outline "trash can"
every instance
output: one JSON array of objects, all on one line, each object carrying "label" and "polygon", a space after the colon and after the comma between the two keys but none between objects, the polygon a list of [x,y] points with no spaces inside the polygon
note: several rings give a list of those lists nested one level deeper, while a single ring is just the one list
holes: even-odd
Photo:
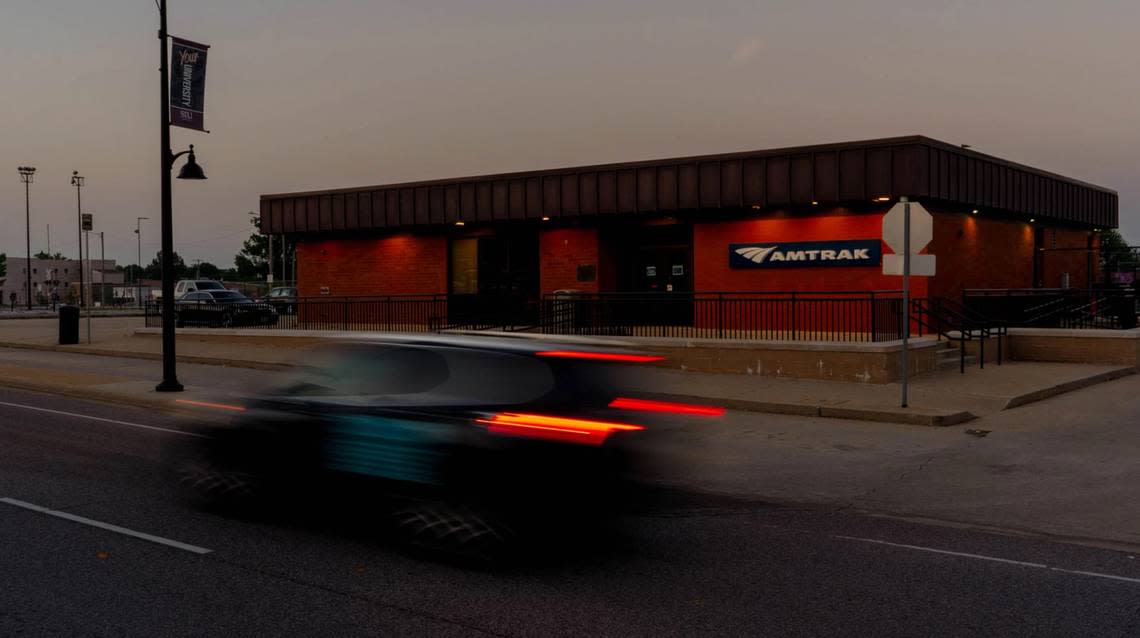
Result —
[{"label": "trash can", "polygon": [[78,306],[70,305],[64,305],[59,307],[59,344],[64,345],[71,345],[79,343],[79,326],[80,310]]}]

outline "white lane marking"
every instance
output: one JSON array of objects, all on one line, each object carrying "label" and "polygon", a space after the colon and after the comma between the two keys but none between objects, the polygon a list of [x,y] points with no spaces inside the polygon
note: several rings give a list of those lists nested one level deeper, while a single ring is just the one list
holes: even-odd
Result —
[{"label": "white lane marking", "polygon": [[125,535],[180,549],[197,554],[210,554],[212,550],[141,532],[68,513],[47,508],[15,499],[5,497],[0,498],[0,502],[44,514],[91,526]]},{"label": "white lane marking", "polygon": [[1100,573],[1077,570],[1070,570],[1061,568],[1051,567],[1051,570],[1060,572],[1115,580],[1140,584],[1140,579],[1120,576]]},{"label": "white lane marking", "polygon": [[944,550],[922,546],[895,543],[882,540],[837,535],[835,538],[890,546],[911,549],[921,551],[962,557],[1024,566],[1038,568],[1047,568],[1048,566],[1044,564],[1027,562],[982,555]]},{"label": "white lane marking", "polygon": [[1049,566],[1045,564],[1021,561],[991,556],[945,550],[923,546],[895,543],[878,539],[833,535],[833,538],[903,548],[932,553],[955,556],[979,560],[1003,563],[1048,570],[1057,572],[1140,584],[1140,578],[1134,578],[1088,571],[1066,569],[1062,568]]},{"label": "white lane marking", "polygon": [[0,406],[12,407],[64,416],[86,419],[101,422],[144,429],[159,431],[187,436],[205,438],[205,436],[197,433],[190,432],[174,429],[136,423],[57,410],[22,404],[5,402],[0,401]]}]

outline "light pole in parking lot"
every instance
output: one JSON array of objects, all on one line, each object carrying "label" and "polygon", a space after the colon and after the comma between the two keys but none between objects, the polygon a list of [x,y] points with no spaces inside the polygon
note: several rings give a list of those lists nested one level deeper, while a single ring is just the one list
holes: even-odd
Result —
[{"label": "light pole in parking lot", "polygon": [[21,166],[17,168],[21,179],[25,186],[26,216],[26,244],[27,260],[25,269],[26,273],[26,294],[27,308],[30,312],[32,308],[32,263],[30,249],[30,185],[34,179],[35,168],[28,166]]},{"label": "light pole in parking lot", "polygon": [[136,285],[136,302],[139,304],[140,308],[144,308],[142,297],[142,283],[141,278],[142,274],[141,257],[141,220],[149,220],[149,217],[137,217],[135,233],[137,237],[137,267],[135,271]]}]

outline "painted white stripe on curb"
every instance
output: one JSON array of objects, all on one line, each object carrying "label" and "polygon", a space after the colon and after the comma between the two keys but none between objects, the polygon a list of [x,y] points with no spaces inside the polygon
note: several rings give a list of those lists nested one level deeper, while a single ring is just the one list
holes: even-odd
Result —
[{"label": "painted white stripe on curb", "polygon": [[833,535],[833,538],[902,548],[926,552],[1015,565],[1090,577],[1140,584],[1140,578],[1134,578],[1102,573],[1052,567],[1045,564],[1014,560],[991,556],[945,550],[923,546],[895,543],[878,539]]},{"label": "painted white stripe on curb", "polygon": [[149,534],[75,515],[10,498],[0,498],[0,503],[3,503],[48,515],[106,530],[179,549],[197,554],[211,554],[212,550]]},{"label": "painted white stripe on curb", "polygon": [[174,429],[135,423],[118,420],[75,413],[15,403],[12,403],[0,401],[0,406],[12,407],[64,416],[86,419],[101,422],[137,428],[146,429],[187,436],[206,438],[201,434]]}]

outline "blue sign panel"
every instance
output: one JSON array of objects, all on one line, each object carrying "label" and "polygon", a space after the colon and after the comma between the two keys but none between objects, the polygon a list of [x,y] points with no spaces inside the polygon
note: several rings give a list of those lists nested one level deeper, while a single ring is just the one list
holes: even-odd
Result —
[{"label": "blue sign panel", "polygon": [[729,244],[729,266],[733,268],[780,268],[877,266],[881,264],[881,241],[877,239],[851,240],[804,242],[766,242]]}]

